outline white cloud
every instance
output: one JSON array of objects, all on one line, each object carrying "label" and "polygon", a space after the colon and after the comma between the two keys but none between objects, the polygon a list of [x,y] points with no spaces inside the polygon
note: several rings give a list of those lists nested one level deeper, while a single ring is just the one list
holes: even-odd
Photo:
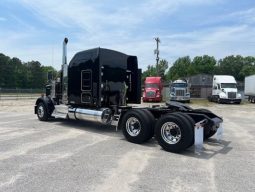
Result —
[{"label": "white cloud", "polygon": [[[165,59],[172,62],[179,57],[187,55],[193,56],[207,54],[220,58],[233,54],[252,55],[255,45],[249,42],[255,38],[255,29],[250,21],[254,18],[254,8],[247,10],[237,12],[227,15],[220,15],[211,22],[216,22],[220,20],[224,20],[224,17],[232,21],[244,21],[237,24],[222,26],[213,25],[209,28],[197,28],[197,30],[189,29],[177,32],[172,32],[171,29],[152,29],[145,32],[137,30],[142,25],[148,25],[147,30],[150,26],[150,20],[160,21],[164,17],[178,14],[178,10],[185,8],[190,8],[201,5],[211,5],[220,4],[222,0],[188,0],[164,1],[166,0],[131,1],[125,2],[119,1],[115,4],[108,0],[104,1],[80,1],[76,0],[72,1],[62,1],[58,0],[52,1],[47,0],[43,1],[39,0],[32,1],[22,0],[22,5],[26,7],[38,19],[45,25],[45,29],[36,29],[30,26],[24,21],[16,17],[16,21],[24,25],[27,30],[17,32],[11,31],[0,31],[1,42],[0,47],[1,52],[12,53],[8,55],[18,57],[24,61],[31,60],[38,60],[44,65],[48,65],[52,64],[55,68],[60,69],[61,63],[62,46],[63,34],[69,34],[68,55],[69,61],[76,52],[95,47],[103,47],[120,51],[132,55],[137,55],[141,68],[146,69],[147,65],[155,63],[155,56],[153,53],[156,44],[153,37],[159,36],[162,42],[160,45],[160,58]],[[46,36],[43,31],[48,29],[57,29],[62,32],[53,35],[58,41],[51,42],[44,38],[43,42],[36,41],[39,37]]]},{"label": "white cloud", "polygon": [[[245,56],[248,55],[254,55],[255,41],[250,41],[255,38],[255,28],[245,25],[240,26],[222,27],[216,27],[212,29],[208,29],[204,30],[189,32],[181,34],[175,34],[165,37],[165,42],[162,48],[166,54],[171,53],[167,55],[168,60],[172,61],[181,56],[189,55],[192,57],[206,54],[214,56],[218,59],[222,58],[228,55],[232,55],[240,54]],[[173,60],[170,56],[174,56]]]}]

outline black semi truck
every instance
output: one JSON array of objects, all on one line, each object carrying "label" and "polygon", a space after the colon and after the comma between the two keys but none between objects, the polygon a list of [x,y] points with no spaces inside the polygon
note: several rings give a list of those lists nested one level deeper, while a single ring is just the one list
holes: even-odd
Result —
[{"label": "black semi truck", "polygon": [[206,139],[214,135],[223,122],[222,118],[205,109],[193,109],[186,105],[176,102],[167,103],[163,106],[142,107],[141,105],[133,106],[141,103],[141,69],[138,68],[138,61],[136,56],[132,56],[108,49],[98,48],[88,50],[76,53],[68,65],[67,63],[66,50],[68,39],[65,38],[63,44],[63,61],[61,73],[61,78],[57,80],[53,80],[50,84],[46,86],[46,94],[37,99],[34,109],[35,113],[40,121],[46,121],[52,118],[60,118],[91,121],[106,124],[111,124],[122,130],[125,137],[128,141],[139,144],[148,141],[154,136],[163,149],[172,152],[180,152],[194,144],[194,134],[196,128],[203,128],[204,132],[204,138]]}]

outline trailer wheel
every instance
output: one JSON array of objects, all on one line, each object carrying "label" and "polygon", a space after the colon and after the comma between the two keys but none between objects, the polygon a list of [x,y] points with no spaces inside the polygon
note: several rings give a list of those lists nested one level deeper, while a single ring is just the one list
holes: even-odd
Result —
[{"label": "trailer wheel", "polygon": [[151,134],[153,128],[150,122],[149,117],[141,110],[137,109],[135,110],[130,110],[125,113],[121,121],[120,126],[122,128],[123,134],[128,141],[139,144],[144,142],[148,140],[152,137]]},{"label": "trailer wheel", "polygon": [[159,118],[158,122],[156,124],[156,137],[161,147],[167,151],[172,152],[176,152],[174,153],[180,152],[184,150],[189,147],[193,140],[193,129],[190,123],[187,119],[179,117],[180,116],[169,114],[168,114]]},{"label": "trailer wheel", "polygon": [[47,121],[49,117],[48,113],[47,112],[46,106],[41,102],[40,102],[37,107],[37,111],[36,111],[38,119],[41,121]]}]

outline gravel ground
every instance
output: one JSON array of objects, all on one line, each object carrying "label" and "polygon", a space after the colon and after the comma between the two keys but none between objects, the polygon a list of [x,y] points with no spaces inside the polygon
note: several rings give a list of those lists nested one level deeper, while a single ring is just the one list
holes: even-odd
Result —
[{"label": "gravel ground", "polygon": [[79,121],[70,121],[57,119],[47,122],[39,122],[33,112],[34,100],[20,100],[4,101],[0,100],[0,191],[99,191],[127,192],[132,191],[138,192],[151,191],[176,191],[197,191],[255,191],[255,155],[254,151],[255,141],[255,104],[225,105],[196,101],[190,105],[195,108],[207,108],[224,118],[224,133],[223,140],[219,143],[213,138],[205,142],[203,152],[199,155],[194,153],[194,148],[192,147],[180,154],[175,154],[163,151],[154,139],[142,145],[138,145],[127,142],[120,131],[116,132],[114,127]]}]

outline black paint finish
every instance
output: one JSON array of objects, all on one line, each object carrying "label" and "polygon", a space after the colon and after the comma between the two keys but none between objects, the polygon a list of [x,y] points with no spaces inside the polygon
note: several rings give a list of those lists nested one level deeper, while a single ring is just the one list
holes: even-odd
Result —
[{"label": "black paint finish", "polygon": [[68,70],[68,103],[74,106],[92,107],[90,108],[99,107],[123,106],[127,103],[140,103],[141,93],[141,71],[138,67],[137,56],[131,56],[112,50],[100,48],[97,48],[88,50],[77,53],[70,62]]}]

